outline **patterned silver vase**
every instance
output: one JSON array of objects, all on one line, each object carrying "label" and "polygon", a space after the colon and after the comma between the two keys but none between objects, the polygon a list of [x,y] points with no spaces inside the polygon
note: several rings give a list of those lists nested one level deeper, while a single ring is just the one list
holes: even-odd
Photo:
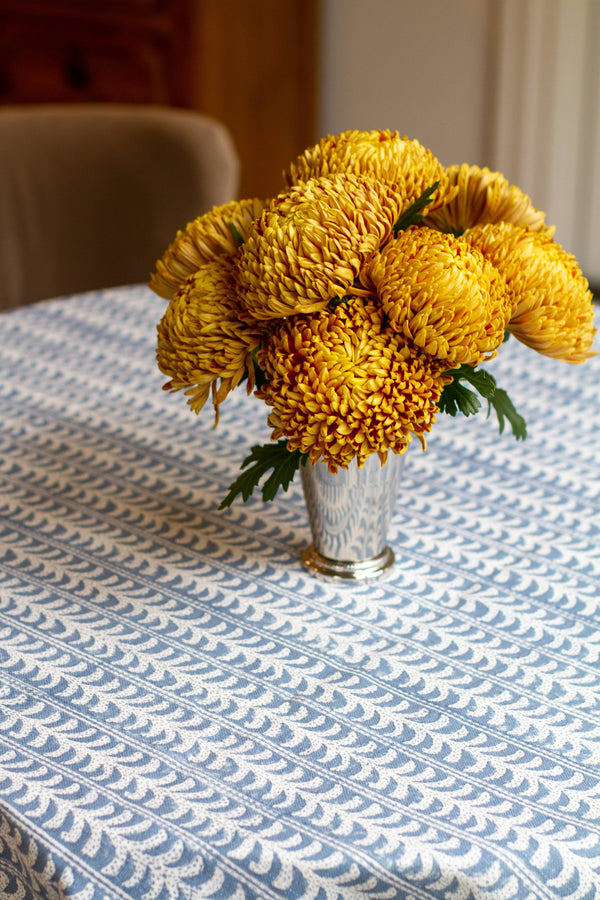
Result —
[{"label": "patterned silver vase", "polygon": [[330,473],[326,464],[321,462],[301,467],[302,483],[314,543],[303,552],[303,561],[308,568],[321,575],[336,578],[359,580],[370,580],[379,577],[394,564],[394,554],[386,542],[388,530],[397,495],[404,457],[389,453],[387,462],[383,467],[376,453],[369,457],[362,468],[358,468],[355,460],[346,470],[340,468],[336,474]]}]

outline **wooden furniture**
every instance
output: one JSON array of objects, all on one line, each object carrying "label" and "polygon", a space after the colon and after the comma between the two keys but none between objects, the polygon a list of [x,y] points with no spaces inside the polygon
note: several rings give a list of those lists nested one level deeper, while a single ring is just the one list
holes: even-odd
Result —
[{"label": "wooden furniture", "polygon": [[242,161],[241,196],[268,196],[279,190],[281,170],[315,138],[315,112],[317,0],[194,0],[103,0],[102,4],[81,0],[0,0],[0,104],[103,101],[132,103],[156,103],[196,109],[221,119],[232,133]]}]

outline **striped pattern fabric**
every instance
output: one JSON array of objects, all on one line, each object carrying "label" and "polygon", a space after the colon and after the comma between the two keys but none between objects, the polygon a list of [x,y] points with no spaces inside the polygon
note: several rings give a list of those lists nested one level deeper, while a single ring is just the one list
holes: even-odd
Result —
[{"label": "striped pattern fabric", "polygon": [[265,407],[241,390],[226,400],[216,430],[210,409],[195,418],[179,395],[164,394],[154,356],[155,328],[165,304],[143,287],[131,287],[52,301],[4,313],[0,319],[0,895],[13,900],[526,900],[595,900],[600,889],[600,357],[580,367],[544,359],[511,339],[490,367],[528,421],[529,438],[519,443],[481,415],[470,420],[439,417],[425,452],[411,444],[389,537],[397,562],[389,577],[367,585],[323,582],[304,570],[298,558],[310,535],[299,481],[268,505],[258,497],[216,510],[250,445],[268,439]]}]

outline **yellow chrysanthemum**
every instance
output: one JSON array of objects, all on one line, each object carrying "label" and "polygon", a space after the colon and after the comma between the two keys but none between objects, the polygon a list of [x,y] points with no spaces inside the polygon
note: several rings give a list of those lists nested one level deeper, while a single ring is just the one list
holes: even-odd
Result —
[{"label": "yellow chrysanthemum", "polygon": [[258,346],[263,335],[255,327],[251,327],[240,320],[233,282],[231,260],[225,258],[203,265],[186,282],[171,301],[158,327],[157,359],[160,370],[170,378],[163,388],[172,391],[184,389],[191,407],[197,413],[206,402],[211,391],[217,417],[219,404],[239,382],[247,369],[249,373],[249,392],[253,386],[252,350]]},{"label": "yellow chrysanthemum", "polygon": [[355,456],[359,466],[376,451],[384,463],[389,451],[403,453],[413,433],[421,436],[432,428],[441,391],[445,382],[440,366],[405,346],[401,337],[385,324],[383,312],[372,299],[353,298],[328,311],[312,316],[299,316],[281,323],[259,353],[259,362],[269,380],[256,394],[274,409],[268,420],[273,429],[272,439],[286,437],[290,451],[297,448],[308,454],[311,464],[323,458],[334,472],[338,466],[345,468]]},{"label": "yellow chrysanthemum", "polygon": [[439,209],[429,213],[425,220],[425,224],[444,232],[460,234],[466,229],[479,224],[507,222],[552,235],[555,229],[545,224],[545,214],[534,207],[527,195],[514,185],[510,184],[502,174],[474,165],[463,164],[450,166],[446,171],[449,184],[457,189],[456,196]]},{"label": "yellow chrysanthemum", "polygon": [[326,307],[332,298],[344,295],[357,277],[363,265],[389,237],[403,204],[403,196],[387,184],[364,176],[334,175],[304,182],[279,195],[252,228],[247,240],[239,252],[237,264],[237,283],[241,303],[251,317],[264,320],[294,314],[315,312]]},{"label": "yellow chrysanthemum", "polygon": [[251,224],[262,214],[265,204],[257,198],[239,201],[233,201],[217,207],[189,223],[184,230],[178,231],[174,241],[156,264],[156,270],[151,277],[150,287],[158,295],[170,300],[183,283],[203,265],[220,257],[235,255],[239,247],[236,230],[242,240],[246,240]]},{"label": "yellow chrysanthemum", "polygon": [[474,365],[494,356],[503,339],[505,327],[511,313],[510,298],[502,277],[483,255],[461,239],[426,228],[413,227],[399,233],[396,240],[390,241],[369,267],[368,276],[393,328],[401,332],[407,342],[450,367],[462,364]]},{"label": "yellow chrysanthemum", "polygon": [[595,334],[592,295],[587,281],[580,271],[576,259],[548,236],[506,223],[478,226],[465,232],[464,238],[483,253],[503,275],[512,294],[514,310],[507,327],[510,332],[523,343],[545,355],[572,363],[583,362],[595,353],[591,350]]},{"label": "yellow chrysanthemum", "polygon": [[444,167],[433,154],[416,140],[400,138],[399,133],[386,130],[363,131],[353,130],[343,132],[335,136],[328,136],[303,152],[284,174],[284,181],[290,186],[311,178],[347,172],[359,175],[368,175],[386,183],[396,185],[406,198],[405,209],[419,198],[424,191],[439,180],[440,186],[430,200],[429,209],[435,209],[448,200],[448,181]]}]

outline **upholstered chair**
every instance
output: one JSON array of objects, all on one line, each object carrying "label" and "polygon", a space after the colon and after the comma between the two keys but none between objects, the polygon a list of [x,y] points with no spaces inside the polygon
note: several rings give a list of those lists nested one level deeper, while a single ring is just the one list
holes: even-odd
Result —
[{"label": "upholstered chair", "polygon": [[52,297],[103,287],[147,281],[157,259],[184,224],[214,206],[237,198],[240,162],[230,134],[223,124],[196,112],[157,107],[104,104],[65,105],[0,106],[0,310]]}]

